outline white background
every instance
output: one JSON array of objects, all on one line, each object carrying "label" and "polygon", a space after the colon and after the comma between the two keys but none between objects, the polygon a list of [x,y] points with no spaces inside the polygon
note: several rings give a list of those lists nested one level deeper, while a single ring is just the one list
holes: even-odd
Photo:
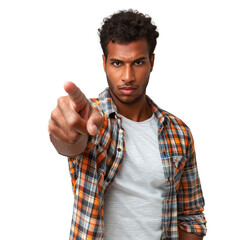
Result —
[{"label": "white background", "polygon": [[51,0],[33,1],[23,1],[2,0],[0,4],[0,131],[0,239],[9,240],[18,239],[33,240],[51,239],[64,240],[68,239],[72,215],[73,197],[67,159],[57,154],[49,141],[47,128],[50,113],[56,105],[58,97],[64,95],[63,84],[68,80],[76,82],[87,97],[96,97],[107,85],[102,67],[102,59],[97,30],[101,25],[102,19],[118,10],[132,8],[149,14],[157,25],[160,33],[156,50],[155,66],[148,89],[148,94],[162,108],[176,115],[188,124],[194,136],[199,170],[206,203],[205,213],[208,223],[208,234],[205,240],[226,239],[237,239],[239,235],[239,162],[240,158],[239,137],[239,115],[240,45],[240,13],[239,1],[216,1],[210,0],[190,1],[134,1],[55,1]]}]

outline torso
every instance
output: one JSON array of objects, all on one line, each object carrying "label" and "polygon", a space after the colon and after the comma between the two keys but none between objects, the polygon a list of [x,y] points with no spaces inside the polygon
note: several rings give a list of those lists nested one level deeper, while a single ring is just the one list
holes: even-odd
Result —
[{"label": "torso", "polygon": [[162,215],[162,202],[164,197],[165,181],[164,173],[159,151],[158,138],[158,131],[157,120],[154,115],[148,120],[141,122],[135,122],[123,117],[122,118],[125,131],[125,135],[126,153],[120,170],[114,181],[106,193],[104,209],[104,220],[106,240],[145,239],[154,239],[159,240],[162,233],[161,227]]}]

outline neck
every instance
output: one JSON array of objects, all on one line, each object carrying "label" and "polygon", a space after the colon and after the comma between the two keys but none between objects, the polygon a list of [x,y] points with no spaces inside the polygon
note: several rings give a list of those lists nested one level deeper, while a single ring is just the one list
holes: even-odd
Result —
[{"label": "neck", "polygon": [[147,101],[145,93],[136,103],[130,104],[126,104],[119,101],[114,95],[110,93],[113,100],[117,108],[119,114],[133,121],[139,122],[144,121],[148,119],[153,115],[152,110]]}]

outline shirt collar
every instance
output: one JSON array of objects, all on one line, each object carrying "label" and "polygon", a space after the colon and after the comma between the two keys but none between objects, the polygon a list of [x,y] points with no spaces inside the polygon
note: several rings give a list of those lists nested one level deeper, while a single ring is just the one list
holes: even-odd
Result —
[{"label": "shirt collar", "polygon": [[[109,92],[108,88],[107,87],[104,91],[99,94],[99,98],[100,106],[101,109],[107,117],[108,118],[109,118],[111,114],[117,114],[117,108],[112,99]],[[155,104],[151,98],[147,96],[147,100],[154,114],[159,121],[163,126],[168,126],[170,122],[170,120],[166,112],[161,109]]]},{"label": "shirt collar", "polygon": [[104,112],[104,114],[108,117],[112,114],[114,113],[117,114],[117,108],[112,99],[109,92],[108,88],[107,87],[104,91],[99,94],[100,109]]},{"label": "shirt collar", "polygon": [[148,96],[147,95],[147,100],[150,106],[151,107],[154,114],[159,121],[163,126],[169,126],[170,122],[169,116],[166,114],[168,113],[158,107],[156,103]]}]

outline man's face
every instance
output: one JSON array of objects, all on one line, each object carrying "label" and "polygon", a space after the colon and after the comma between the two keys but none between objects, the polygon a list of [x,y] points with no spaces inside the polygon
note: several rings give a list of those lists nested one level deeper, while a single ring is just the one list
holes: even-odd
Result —
[{"label": "man's face", "polygon": [[110,93],[115,103],[119,102],[125,104],[133,104],[144,98],[146,93],[146,88],[148,84],[150,74],[152,70],[154,61],[154,56],[153,54],[150,60],[149,55],[149,51],[147,42],[144,38],[143,39],[128,43],[115,43],[109,42],[107,48],[108,54],[107,59],[103,55],[103,63],[107,78],[109,86]]}]

